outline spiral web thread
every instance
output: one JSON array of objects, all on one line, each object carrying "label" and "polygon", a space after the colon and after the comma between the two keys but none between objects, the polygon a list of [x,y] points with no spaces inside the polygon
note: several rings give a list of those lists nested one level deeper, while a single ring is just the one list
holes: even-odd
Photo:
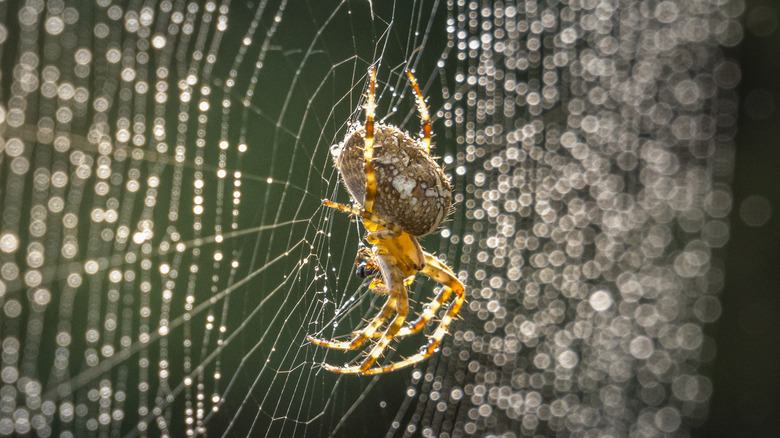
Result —
[{"label": "spiral web thread", "polygon": [[[50,436],[395,436],[532,435],[635,436],[686,435],[705,420],[712,388],[707,374],[715,349],[704,329],[719,317],[723,270],[718,251],[727,241],[739,67],[721,51],[740,42],[742,1],[433,1],[402,5],[342,2],[97,1],[89,6],[56,0],[0,2],[0,328],[0,435]],[[319,365],[356,359],[308,344],[305,335],[344,336],[382,306],[353,273],[361,226],[320,206],[322,197],[348,202],[330,160],[330,149],[361,116],[368,65],[378,65],[377,120],[417,131],[414,95],[403,72],[413,69],[428,100],[435,135],[432,150],[452,177],[456,207],[448,223],[422,244],[450,264],[467,287],[467,302],[436,355],[414,368],[376,377],[334,376]],[[386,361],[413,353],[426,340],[423,335],[395,341]],[[430,283],[409,286],[416,313],[432,295]]]}]

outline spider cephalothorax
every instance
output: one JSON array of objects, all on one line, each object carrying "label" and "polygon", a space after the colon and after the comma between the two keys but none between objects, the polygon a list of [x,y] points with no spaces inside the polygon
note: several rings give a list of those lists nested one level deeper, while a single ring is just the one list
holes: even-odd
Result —
[{"label": "spider cephalothorax", "polygon": [[[308,336],[311,342],[326,347],[345,350],[357,349],[368,340],[376,340],[360,364],[341,367],[324,364],[325,369],[342,373],[376,374],[412,365],[427,358],[435,352],[464,301],[464,287],[449,267],[422,249],[416,238],[434,232],[449,212],[452,196],[452,188],[447,177],[430,154],[431,127],[427,108],[416,80],[411,72],[407,73],[417,98],[417,106],[422,120],[423,136],[417,139],[395,126],[374,123],[375,70],[370,68],[365,123],[352,129],[338,148],[335,163],[350,194],[359,207],[353,207],[325,200],[326,206],[360,217],[367,231],[365,239],[372,247],[362,247],[358,253],[358,275],[373,278],[369,287],[373,291],[387,295],[388,299],[374,318],[363,328],[354,332],[349,341],[331,341]],[[419,331],[437,316],[437,312],[454,292],[455,297],[425,346],[416,354],[394,363],[373,367],[392,339]],[[409,305],[406,287],[419,272],[443,285],[437,295],[423,310],[416,320],[406,323]],[[388,325],[387,320],[394,312],[395,316]]]}]

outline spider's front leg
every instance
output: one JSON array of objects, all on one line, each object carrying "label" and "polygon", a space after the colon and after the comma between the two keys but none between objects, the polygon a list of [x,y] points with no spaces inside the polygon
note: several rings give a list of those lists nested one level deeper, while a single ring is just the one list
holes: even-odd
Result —
[{"label": "spider's front leg", "polygon": [[[437,294],[436,297],[424,306],[422,311],[417,319],[411,321],[400,330],[396,337],[401,337],[416,333],[424,327],[434,318],[441,307],[450,297],[453,291],[462,290],[462,286],[450,269],[430,253],[425,252],[426,266],[421,272],[425,275],[444,285]],[[457,302],[463,298],[458,294],[453,305],[462,306]],[[380,337],[381,333],[375,333],[373,337]]]},{"label": "spider's front leg", "polygon": [[452,293],[456,292],[456,297],[450,308],[455,307],[453,315],[457,314],[465,298],[463,285],[448,266],[439,261],[433,254],[425,252],[426,266],[422,273],[437,282],[443,285],[436,297],[426,306],[416,321],[411,321],[399,334],[399,336],[418,332],[434,317],[443,303],[448,300]]},{"label": "spider's front leg", "polygon": [[[367,339],[377,337],[383,336],[379,329],[393,312],[396,307],[397,301],[397,297],[392,294],[388,294],[389,298],[384,304],[377,315],[362,329],[353,332],[351,340],[345,341],[337,341],[318,338],[311,335],[307,335],[307,340],[317,345],[340,350],[351,350],[359,348]],[[369,269],[374,270],[381,270],[377,264],[376,257],[370,248],[361,247],[358,252],[358,258],[371,264]],[[346,205],[324,200],[323,204],[329,207],[351,214],[373,216],[372,214]],[[381,275],[372,281],[369,288],[377,292],[386,293],[387,289],[384,285]]]},{"label": "spider's front leg", "polygon": [[[451,269],[430,254],[426,253],[426,265],[422,273],[442,285],[443,289],[431,305],[437,308],[454,292],[456,297],[449,307],[447,312],[425,346],[421,347],[420,352],[401,361],[366,370],[362,374],[376,374],[391,371],[413,365],[431,356],[439,346],[443,338],[447,333],[449,325],[458,313],[465,300],[465,289],[463,285]],[[409,326],[399,331],[398,335],[411,333],[420,329],[432,318],[435,312],[423,315]]]},{"label": "spider's front leg", "polygon": [[[417,319],[410,321],[398,332],[397,337],[402,337],[419,332],[425,326],[434,318],[441,307],[451,296],[454,291],[462,291],[463,287],[449,268],[430,253],[424,252],[425,264],[423,269],[419,272],[446,286],[441,288],[433,300],[425,304]],[[462,301],[462,297],[458,294],[453,305],[462,306],[457,301]],[[372,336],[376,338],[383,335],[376,331]],[[415,279],[411,276],[406,283],[408,285]]]},{"label": "spider's front leg", "polygon": [[[396,262],[390,255],[378,254],[375,259],[380,270],[389,297],[379,314],[372,321],[367,329],[373,325],[376,330],[394,308],[396,315],[379,340],[371,349],[365,359],[359,365],[339,367],[323,363],[324,368],[332,372],[358,374],[374,374],[381,368],[370,368],[382,355],[391,340],[402,328],[408,313],[408,297],[404,283],[404,278],[402,272],[394,267]],[[370,336],[364,330],[356,337],[362,337],[361,344]],[[336,344],[329,341],[325,341],[318,345],[330,346]],[[387,311],[388,315],[382,317],[387,308],[392,309]]]},{"label": "spider's front leg", "polygon": [[329,348],[341,350],[351,350],[359,348],[366,340],[374,336],[376,332],[391,314],[396,306],[396,302],[397,298],[391,295],[380,310],[380,311],[371,321],[368,325],[361,330],[353,333],[353,337],[348,341],[335,341],[318,338],[308,335],[306,339],[315,344]]}]

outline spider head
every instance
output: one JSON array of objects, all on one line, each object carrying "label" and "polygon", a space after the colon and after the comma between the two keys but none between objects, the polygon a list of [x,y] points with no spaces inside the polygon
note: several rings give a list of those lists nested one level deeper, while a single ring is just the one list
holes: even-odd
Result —
[{"label": "spider head", "polygon": [[358,248],[358,254],[355,263],[357,266],[356,271],[356,275],[361,278],[366,278],[375,276],[380,271],[373,260],[373,253],[361,242]]},{"label": "spider head", "polygon": [[361,278],[366,278],[375,276],[379,272],[377,266],[369,265],[366,261],[359,263],[356,269],[356,275]]}]

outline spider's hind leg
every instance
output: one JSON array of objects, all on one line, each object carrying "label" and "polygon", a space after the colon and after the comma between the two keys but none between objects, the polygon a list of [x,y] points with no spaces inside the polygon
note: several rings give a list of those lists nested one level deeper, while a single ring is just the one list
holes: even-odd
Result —
[{"label": "spider's hind leg", "polygon": [[416,79],[411,71],[407,70],[407,75],[416,95],[417,105],[417,109],[420,114],[423,132],[423,141],[426,153],[430,153],[431,141],[431,125],[429,113],[423,96]]},{"label": "spider's hind leg", "polygon": [[376,181],[372,162],[373,154],[374,132],[374,119],[376,106],[375,101],[375,92],[376,76],[375,67],[372,65],[369,71],[370,81],[369,90],[365,106],[366,112],[364,150],[364,170],[366,177],[366,187],[365,198],[363,203],[364,209],[368,212],[372,212],[376,193]]}]

